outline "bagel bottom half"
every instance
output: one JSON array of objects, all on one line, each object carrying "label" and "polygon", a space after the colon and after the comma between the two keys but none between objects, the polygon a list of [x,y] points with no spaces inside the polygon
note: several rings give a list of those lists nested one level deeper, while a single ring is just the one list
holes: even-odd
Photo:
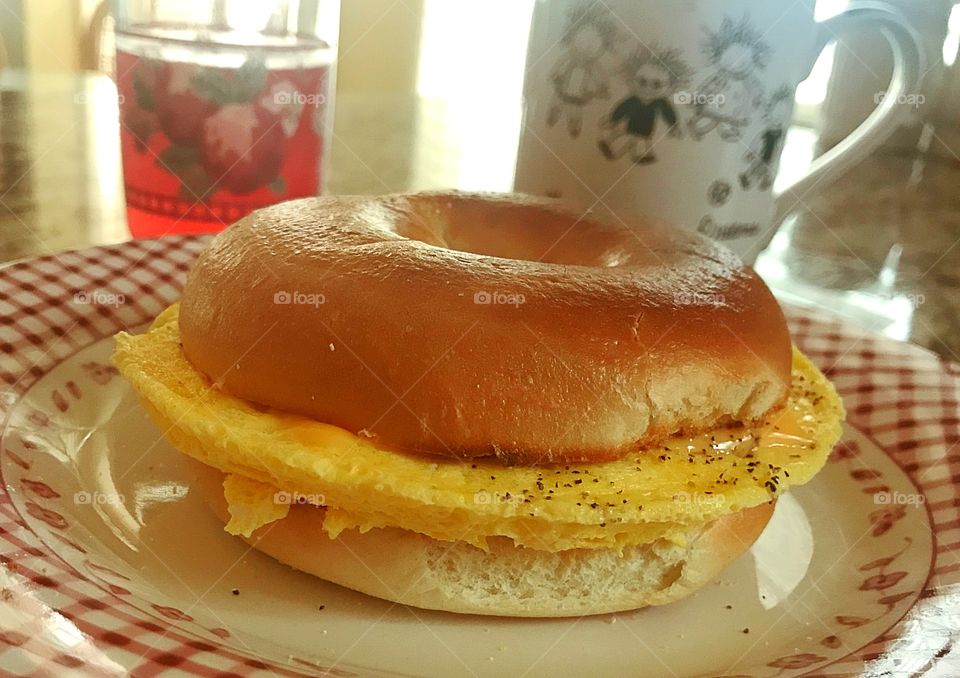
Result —
[{"label": "bagel bottom half", "polygon": [[[707,584],[755,542],[773,514],[774,501],[721,517],[689,533],[685,547],[662,540],[626,548],[621,556],[615,549],[574,549],[553,553],[515,546],[509,538],[491,539],[488,553],[465,542],[440,541],[412,531],[390,527],[361,531],[348,529],[332,540],[323,530],[324,508],[308,505],[293,505],[285,518],[256,529],[246,541],[255,548],[296,569],[368,595],[413,607],[471,614],[528,617],[558,617],[610,613],[675,602]],[[224,472],[191,459],[190,463],[196,474],[195,488],[224,523],[231,518],[223,490]]]}]

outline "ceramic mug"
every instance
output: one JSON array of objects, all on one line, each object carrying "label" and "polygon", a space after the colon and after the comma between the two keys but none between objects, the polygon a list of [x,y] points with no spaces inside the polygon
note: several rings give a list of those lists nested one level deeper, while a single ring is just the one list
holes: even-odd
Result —
[{"label": "ceramic mug", "polygon": [[[684,0],[668,3],[650,0],[536,0],[524,87],[525,115],[514,188],[518,191],[573,199],[593,209],[620,215],[641,212],[703,233],[724,242],[750,263],[769,242],[785,213],[803,202],[813,188],[865,158],[911,113],[902,103],[919,90],[924,54],[914,31],[897,10],[882,2],[853,3],[846,12],[820,23],[814,19],[814,3],[789,0]],[[777,194],[773,185],[794,107],[795,92],[828,42],[850,31],[881,31],[893,50],[896,66],[888,91],[876,95],[883,103],[859,128],[814,163],[807,175]]]}]

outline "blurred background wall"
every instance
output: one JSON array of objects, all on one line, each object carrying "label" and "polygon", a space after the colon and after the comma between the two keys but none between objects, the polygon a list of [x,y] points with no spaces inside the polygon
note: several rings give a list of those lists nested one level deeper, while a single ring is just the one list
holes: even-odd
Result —
[{"label": "blurred background wall", "polygon": [[101,0],[0,0],[0,31],[6,50],[9,65],[48,71],[72,71],[97,67],[93,52],[95,33],[94,18],[97,13],[105,14],[106,8],[100,8]]},{"label": "blurred background wall", "polygon": [[[486,100],[519,96],[532,0],[342,0],[340,47],[337,87],[340,92],[460,99],[467,105],[474,105],[479,92]],[[0,0],[0,33],[9,66],[45,71],[109,70],[110,56],[108,3],[101,0]],[[797,124],[817,132],[821,145],[829,148],[863,120],[875,105],[872,93],[885,89],[892,65],[887,46],[878,34],[841,41],[824,52],[810,79],[798,90]],[[930,61],[924,100],[915,112],[915,129],[905,133],[893,143],[914,144],[922,121],[934,117],[960,123],[960,77],[955,66],[960,33],[960,12],[956,0],[888,0],[901,8],[923,31]],[[817,0],[817,16],[824,19],[848,8],[851,0]],[[843,90],[831,90],[830,81],[832,72],[842,72]],[[850,88],[856,84],[862,92],[851,94]]]}]

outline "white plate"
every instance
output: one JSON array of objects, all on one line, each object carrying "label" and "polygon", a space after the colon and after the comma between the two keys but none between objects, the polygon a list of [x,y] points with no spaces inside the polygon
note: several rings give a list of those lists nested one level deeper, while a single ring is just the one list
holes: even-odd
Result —
[{"label": "white plate", "polygon": [[0,373],[6,385],[0,468],[7,493],[0,504],[0,558],[4,588],[0,597],[0,668],[10,671],[153,672],[163,668],[204,675],[235,673],[452,676],[547,675],[673,676],[730,674],[755,676],[911,674],[949,666],[960,620],[952,592],[960,577],[954,542],[960,542],[960,513],[952,477],[960,473],[960,460],[947,449],[958,440],[957,369],[918,348],[865,334],[809,310],[788,309],[796,342],[835,380],[851,413],[843,441],[820,476],[780,500],[773,521],[758,543],[715,582],[679,604],[614,615],[544,621],[461,616],[400,607],[295,572],[230,537],[194,492],[185,460],[163,438],[110,365],[113,331],[141,326],[178,295],[178,283],[204,239],[175,237],[22,262],[0,271]]}]

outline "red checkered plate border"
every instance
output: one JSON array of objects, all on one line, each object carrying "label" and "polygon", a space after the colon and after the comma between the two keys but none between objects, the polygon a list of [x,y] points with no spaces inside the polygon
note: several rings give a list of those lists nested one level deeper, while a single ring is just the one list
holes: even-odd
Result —
[{"label": "red checkered plate border", "polygon": [[[802,652],[768,664],[777,674],[825,676],[951,674],[943,669],[954,664],[954,643],[960,632],[960,446],[960,368],[922,349],[862,331],[820,311],[790,307],[787,314],[797,343],[832,379],[845,399],[851,425],[879,446],[922,492],[933,530],[933,567],[921,589],[886,597],[880,601],[892,609],[901,601],[918,598],[909,610],[898,610],[889,630],[847,656],[827,663],[816,653]],[[123,583],[109,584],[56,556],[31,528],[29,518],[57,522],[40,504],[22,516],[9,493],[16,489],[6,484],[0,499],[0,610],[15,610],[13,617],[0,612],[0,672],[59,676],[73,669],[84,674],[149,676],[172,669],[203,676],[247,674],[298,675],[323,672],[325,667],[278,665],[217,641],[227,629],[187,629],[177,610],[153,605],[153,615],[130,603]],[[78,351],[121,330],[141,327],[177,298],[186,272],[207,238],[191,236],[128,243],[17,262],[0,269],[0,375],[5,426],[12,410],[35,382]],[[882,562],[864,585],[881,591],[889,580]],[[876,532],[899,519],[894,510],[871,516]],[[877,477],[851,466],[852,480],[876,485]],[[3,445],[0,452],[19,465],[31,462]],[[345,665],[327,675],[356,675]],[[855,456],[857,450],[841,445],[840,457]],[[123,303],[91,303],[91,295]],[[837,619],[840,624],[856,625],[856,619]],[[43,487],[31,488],[42,497]]]}]

